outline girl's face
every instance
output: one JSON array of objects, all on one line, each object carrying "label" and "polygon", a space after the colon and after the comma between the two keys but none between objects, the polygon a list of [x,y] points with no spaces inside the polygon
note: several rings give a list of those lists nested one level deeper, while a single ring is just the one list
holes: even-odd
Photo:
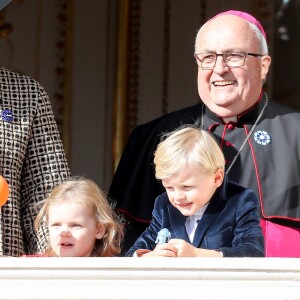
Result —
[{"label": "girl's face", "polygon": [[62,202],[61,204],[50,205],[48,215],[48,224],[51,247],[58,257],[89,257],[91,256],[96,239],[101,239],[105,232],[105,226],[98,223],[95,217],[87,207],[75,202],[75,203]]}]

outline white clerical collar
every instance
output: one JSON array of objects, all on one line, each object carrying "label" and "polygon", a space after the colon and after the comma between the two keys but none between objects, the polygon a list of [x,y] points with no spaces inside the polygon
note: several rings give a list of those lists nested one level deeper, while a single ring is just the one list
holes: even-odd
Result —
[{"label": "white clerical collar", "polygon": [[232,116],[234,117],[224,118],[223,119],[226,124],[227,123],[232,122],[237,123],[237,116]]}]

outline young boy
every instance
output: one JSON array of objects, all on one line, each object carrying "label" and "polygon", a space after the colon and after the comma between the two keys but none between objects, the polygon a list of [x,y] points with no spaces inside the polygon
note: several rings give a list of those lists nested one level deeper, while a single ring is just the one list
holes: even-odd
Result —
[{"label": "young boy", "polygon": [[[232,182],[228,181],[224,172],[225,162],[221,149],[213,137],[207,132],[190,126],[180,128],[166,135],[165,139],[158,145],[154,157],[156,178],[160,180],[167,191],[156,198],[151,221],[149,226],[136,241],[126,254],[126,256],[135,256],[152,257],[156,256],[181,257],[264,257],[264,240],[259,220],[258,210],[259,204],[254,192]],[[172,238],[166,243],[156,245],[157,235],[161,229],[168,229]]]}]

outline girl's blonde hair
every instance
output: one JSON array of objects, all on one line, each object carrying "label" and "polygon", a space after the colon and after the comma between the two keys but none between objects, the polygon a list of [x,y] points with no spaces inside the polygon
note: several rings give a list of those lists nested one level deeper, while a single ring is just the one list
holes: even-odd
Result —
[{"label": "girl's blonde hair", "polygon": [[[97,222],[105,225],[106,231],[102,239],[97,239],[91,256],[107,257],[119,254],[121,250],[120,246],[123,239],[123,226],[107,200],[106,196],[96,183],[89,179],[81,177],[72,177],[72,178],[56,186],[48,197],[41,203],[42,207],[39,212],[35,221],[35,228],[38,233],[44,231],[48,221],[49,215],[49,207],[52,205],[59,205],[60,203],[73,202],[79,203],[91,210],[95,217]],[[49,240],[48,245],[45,251],[46,254],[50,256],[56,256],[52,249]]]},{"label": "girl's blonde hair", "polygon": [[187,125],[179,128],[172,132],[163,135],[162,140],[159,144],[154,154],[155,174],[156,178],[161,180],[171,178],[178,175],[185,167],[193,165],[199,168],[199,171],[204,174],[214,174],[218,168],[224,170],[225,166],[225,161],[224,156],[218,144],[213,136],[208,132],[204,130],[201,130],[191,125]]}]

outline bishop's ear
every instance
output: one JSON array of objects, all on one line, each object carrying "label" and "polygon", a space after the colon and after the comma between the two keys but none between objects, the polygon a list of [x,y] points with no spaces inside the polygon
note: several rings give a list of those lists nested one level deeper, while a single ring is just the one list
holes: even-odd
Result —
[{"label": "bishop's ear", "polygon": [[271,62],[271,57],[268,55],[264,55],[266,56],[263,56],[261,60],[262,62],[261,67],[262,65],[261,71],[261,75],[263,83],[266,79],[269,69]]}]

